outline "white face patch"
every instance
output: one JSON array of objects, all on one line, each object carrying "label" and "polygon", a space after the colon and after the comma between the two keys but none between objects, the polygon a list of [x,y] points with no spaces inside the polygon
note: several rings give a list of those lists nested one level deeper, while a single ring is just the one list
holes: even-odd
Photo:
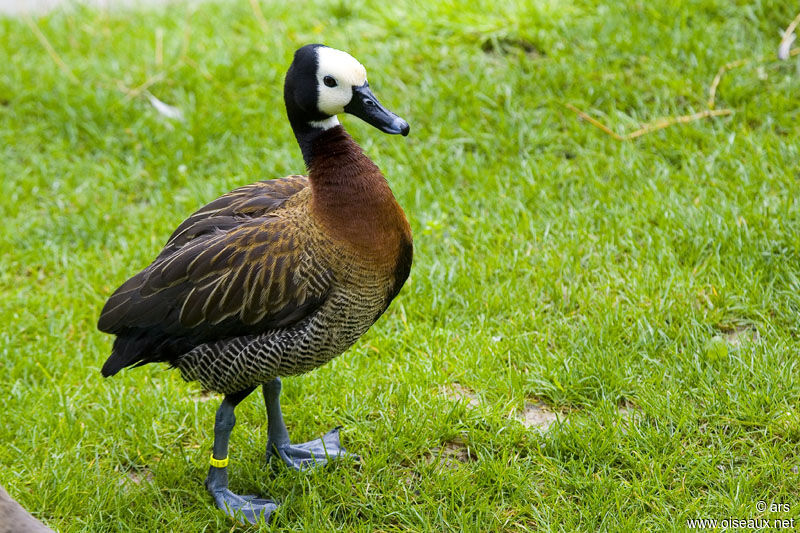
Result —
[{"label": "white face patch", "polygon": [[[318,47],[316,50],[318,62],[317,76],[318,98],[317,106],[320,112],[333,117],[344,112],[344,108],[350,101],[352,97],[352,88],[361,86],[367,81],[365,68],[354,58],[345,52],[336,49],[325,47]],[[328,86],[335,81],[335,87]]]}]

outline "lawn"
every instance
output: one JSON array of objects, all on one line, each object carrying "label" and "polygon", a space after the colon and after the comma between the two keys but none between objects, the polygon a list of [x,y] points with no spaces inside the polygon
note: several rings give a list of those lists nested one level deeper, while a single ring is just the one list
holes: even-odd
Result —
[{"label": "lawn", "polygon": [[[782,32],[797,14],[791,2],[714,0],[639,2],[393,2],[371,5],[316,0],[297,7],[275,0],[245,0],[132,11],[63,10],[36,18],[0,18],[0,319],[0,394],[4,404],[0,437],[0,483],[36,516],[58,531],[228,531],[240,528],[216,509],[203,487],[219,397],[207,395],[163,366],[150,365],[104,380],[99,373],[113,340],[95,329],[99,311],[112,290],[152,260],[175,227],[196,208],[239,185],[303,171],[303,162],[282,109],[282,79],[295,47],[317,41],[349,51],[366,66],[376,95],[412,125],[409,138],[387,136],[349,116],[342,122],[383,170],[412,225],[416,251],[410,279],[385,316],[347,353],[308,375],[284,380],[284,413],[294,440],[309,440],[340,424],[345,445],[364,461],[306,474],[265,464],[266,415],[258,393],[241,403],[231,443],[231,489],[272,496],[283,504],[264,531],[581,531],[684,530],[689,519],[800,519],[800,375],[797,354],[800,343],[800,56],[779,62],[776,55]],[[591,117],[622,136],[660,119],[706,112],[712,83],[721,66],[739,60],[717,80],[713,106],[723,114],[680,123],[630,139],[618,139],[585,118]],[[182,120],[162,116],[147,94],[181,110]],[[549,426],[524,423],[535,409],[558,416]]]}]

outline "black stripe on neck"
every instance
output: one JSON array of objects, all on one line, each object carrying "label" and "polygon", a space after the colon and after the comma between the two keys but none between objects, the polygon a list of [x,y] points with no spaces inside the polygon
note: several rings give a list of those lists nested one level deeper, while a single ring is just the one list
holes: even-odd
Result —
[{"label": "black stripe on neck", "polygon": [[295,123],[290,120],[297,141],[300,147],[306,167],[310,168],[313,155],[313,149],[314,142],[323,134],[330,130],[340,126],[327,130],[320,127],[315,127],[307,122],[303,122]]}]

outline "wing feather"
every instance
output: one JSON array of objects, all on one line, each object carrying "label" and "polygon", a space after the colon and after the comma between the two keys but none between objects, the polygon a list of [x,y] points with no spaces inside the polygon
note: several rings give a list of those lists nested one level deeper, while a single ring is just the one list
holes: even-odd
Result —
[{"label": "wing feather", "polygon": [[[274,213],[287,199],[307,186],[307,177],[291,176],[283,179],[257,183],[237,189],[200,209],[180,225],[171,236],[164,249],[152,264],[122,285],[110,298],[102,311],[98,326],[101,330],[136,341],[137,351],[121,347],[131,360],[122,362],[122,366],[154,360],[167,360],[176,354],[158,354],[158,346],[188,346],[239,335],[257,334],[269,329],[283,327],[303,319],[325,300],[332,280],[332,273],[313,261],[305,251],[309,236],[291,220]],[[156,339],[149,344],[141,339],[147,334]],[[155,349],[155,353],[129,353]],[[179,344],[169,339],[182,339]]]}]

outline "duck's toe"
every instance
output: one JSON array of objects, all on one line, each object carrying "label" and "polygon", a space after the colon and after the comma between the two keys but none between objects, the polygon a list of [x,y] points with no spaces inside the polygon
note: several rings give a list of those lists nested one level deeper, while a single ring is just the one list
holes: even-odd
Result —
[{"label": "duck's toe", "polygon": [[249,522],[247,523],[256,524],[262,521],[268,523],[273,512],[278,508],[278,504],[272,500],[254,495],[238,495],[225,488],[226,489],[214,490],[209,489],[215,501],[216,505],[228,515],[242,523]]},{"label": "duck's toe", "polygon": [[267,455],[268,460],[276,454],[290,467],[300,471],[307,470],[312,468],[324,466],[336,460],[347,458],[357,461],[361,461],[359,456],[348,452],[341,446],[339,434],[340,427],[336,427],[320,438],[305,443],[295,444],[289,444],[278,446],[268,442]]}]

